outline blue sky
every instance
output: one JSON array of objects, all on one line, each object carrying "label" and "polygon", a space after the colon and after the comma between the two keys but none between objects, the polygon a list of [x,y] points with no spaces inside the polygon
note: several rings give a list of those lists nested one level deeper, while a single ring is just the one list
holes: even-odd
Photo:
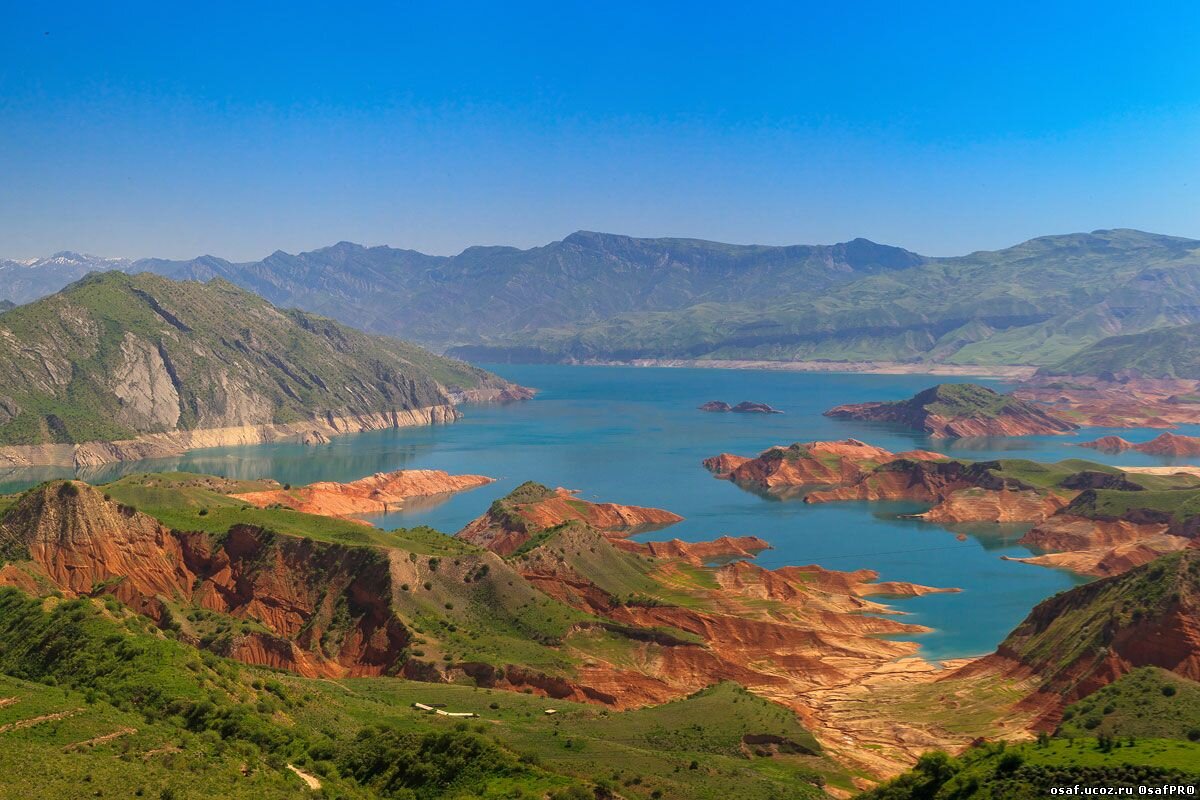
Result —
[{"label": "blue sky", "polygon": [[1200,237],[1200,3],[1036,3],[758,3],[749,8],[705,3],[191,3],[8,3],[0,18],[0,256],[26,257],[69,248],[107,255],[186,257],[207,253],[250,260],[279,248],[293,252],[347,240],[450,254],[472,244],[537,245],[580,229],[774,244],[837,241],[862,236],[936,255],[1005,246],[1032,236],[1107,227],[1130,227]]}]

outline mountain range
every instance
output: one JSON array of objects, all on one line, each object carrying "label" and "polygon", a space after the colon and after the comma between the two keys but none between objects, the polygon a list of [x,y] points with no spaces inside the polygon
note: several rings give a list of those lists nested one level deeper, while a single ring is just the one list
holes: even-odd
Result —
[{"label": "mountain range", "polygon": [[208,255],[183,262],[160,259],[116,260],[62,253],[38,262],[0,262],[0,297],[25,303],[93,270],[149,271],[175,279],[208,280],[217,276],[256,293],[278,306],[302,308],[373,332],[407,338],[473,361],[599,361],[645,359],[888,360],[937,363],[1053,365],[1105,337],[1200,321],[1200,241],[1124,229],[1039,237],[1009,248],[939,259],[862,239],[834,245],[744,246],[689,239],[646,239],[582,231],[537,248],[472,247],[455,256],[432,256],[409,250],[342,243],[297,255],[278,251],[260,261],[235,263]]}]

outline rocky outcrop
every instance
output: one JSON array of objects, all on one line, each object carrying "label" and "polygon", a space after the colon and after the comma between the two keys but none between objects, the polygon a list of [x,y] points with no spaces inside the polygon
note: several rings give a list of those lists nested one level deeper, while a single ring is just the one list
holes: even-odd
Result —
[{"label": "rocky outcrop", "polygon": [[1200,455],[1200,437],[1182,436],[1166,432],[1147,442],[1135,444],[1117,436],[1106,436],[1090,442],[1082,443],[1079,446],[1114,454],[1131,450],[1147,454],[1172,457]]},{"label": "rocky outcrop", "polygon": [[865,421],[895,423],[913,430],[923,431],[936,438],[992,437],[1066,433],[1077,429],[1078,425],[1068,419],[1041,406],[974,384],[943,384],[929,388],[906,401],[876,402],[842,405],[825,412],[828,417]]},{"label": "rocky outcrop", "polygon": [[932,508],[919,516],[927,520],[942,523],[977,522],[1039,522],[1067,505],[1075,492],[1060,489],[1048,490],[1037,488],[1013,477],[1002,475],[1000,461],[974,462],[917,460],[899,457],[879,466],[853,483],[829,489],[810,492],[804,502],[817,503],[851,500],[868,501],[911,501],[933,504]]},{"label": "rocky outcrop", "polygon": [[462,491],[491,483],[495,479],[478,475],[452,475],[440,470],[401,470],[388,473],[379,473],[347,483],[319,482],[295,489],[278,489],[236,494],[232,496],[258,507],[282,506],[306,513],[324,516],[351,518],[357,515],[386,513],[400,509],[406,500]]},{"label": "rocky outcrop", "polygon": [[733,406],[723,401],[708,401],[698,408],[703,411],[714,412],[724,412],[758,414],[781,414],[782,412],[766,404],[749,401],[743,401]]},{"label": "rocky outcrop", "polygon": [[[851,484],[859,480],[867,473],[879,465],[897,459],[897,455],[883,448],[873,446],[854,439],[839,441],[820,441],[772,447],[752,459],[726,454],[706,459],[702,464],[718,477],[752,488],[765,491],[775,491],[808,487]],[[940,459],[944,457],[939,454],[922,451],[903,454],[916,459]]]},{"label": "rocky outcrop", "polygon": [[919,516],[925,520],[945,524],[972,522],[994,522],[998,523],[1037,522],[1050,517],[1068,504],[1069,499],[1059,494],[1043,492],[1035,490],[991,490],[979,488],[970,488],[954,491],[944,497],[936,506]]},{"label": "rocky outcrop", "polygon": [[1121,574],[1170,552],[1181,550],[1189,545],[1189,540],[1169,533],[1169,523],[1161,521],[1099,520],[1067,513],[1059,513],[1047,519],[1029,531],[1018,543],[1036,550],[1049,551],[1039,556],[1006,559],[1042,566],[1065,569],[1084,575],[1103,577]]},{"label": "rocky outcrop", "polygon": [[[0,523],[0,541],[22,541],[33,567],[54,587],[70,596],[111,595],[163,625],[175,623],[167,607],[171,604],[193,605],[262,625],[262,630],[210,640],[210,648],[251,663],[288,669],[310,676],[379,675],[401,661],[410,635],[392,611],[388,559],[372,548],[355,548],[278,535],[253,526],[236,525],[220,538],[205,533],[169,531],[154,519],[103,497],[95,488],[79,482],[56,482],[27,493]],[[18,584],[0,575],[0,582]]]},{"label": "rocky outcrop", "polygon": [[503,381],[497,381],[498,385],[485,386],[469,389],[461,389],[449,392],[451,400],[456,404],[472,403],[470,404],[507,403],[518,402],[532,399],[537,395],[534,389]]},{"label": "rocky outcrop", "polygon": [[552,490],[533,482],[524,484],[505,497],[494,502],[487,513],[473,521],[455,535],[503,556],[512,554],[533,537],[535,533],[569,522],[582,522],[609,535],[626,536],[638,531],[665,526],[681,521],[682,517],[671,512],[658,509],[609,503],[593,503],[579,499],[573,492],[562,488]]}]

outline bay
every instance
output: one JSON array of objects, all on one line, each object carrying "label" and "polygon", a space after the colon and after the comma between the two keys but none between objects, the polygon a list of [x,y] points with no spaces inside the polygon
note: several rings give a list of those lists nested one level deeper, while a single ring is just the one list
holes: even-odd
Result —
[{"label": "bay", "polygon": [[[483,512],[491,502],[527,479],[578,490],[584,499],[666,508],[686,517],[682,523],[641,536],[699,541],[723,535],[763,537],[774,546],[756,559],[766,567],[815,563],[831,569],[878,571],[880,578],[962,589],[962,593],[889,600],[907,619],[936,629],[916,638],[928,658],[964,657],[988,652],[1041,600],[1082,581],[1071,573],[1005,561],[1000,556],[1027,556],[1031,551],[1015,543],[1029,526],[973,525],[951,529],[905,517],[923,509],[913,504],[846,503],[813,505],[761,496],[712,477],[699,462],[722,451],[751,456],[774,444],[853,437],[896,451],[922,447],[969,459],[1020,458],[1050,461],[1076,457],[1116,464],[1160,465],[1171,461],[1134,452],[1111,456],[1074,445],[1112,432],[1136,442],[1152,438],[1160,431],[1088,429],[1073,435],[954,441],[938,440],[890,426],[828,419],[820,412],[840,403],[906,398],[935,383],[964,381],[923,375],[877,375],[740,370],[526,365],[495,365],[488,368],[540,392],[533,401],[499,406],[466,406],[464,418],[454,425],[373,432],[337,438],[317,447],[283,443],[201,450],[177,458],[109,465],[77,474],[95,484],[134,472],[181,470],[245,478],[270,477],[296,486],[318,480],[348,481],[379,471],[421,467],[496,477],[495,484],[445,498],[409,503],[405,510],[369,519],[382,528],[427,525],[452,533]],[[706,413],[696,407],[709,400],[765,402],[785,412],[777,415]],[[15,491],[44,479],[71,474],[63,470],[19,470],[0,477],[0,491]],[[1003,381],[971,379],[1003,390]]]}]

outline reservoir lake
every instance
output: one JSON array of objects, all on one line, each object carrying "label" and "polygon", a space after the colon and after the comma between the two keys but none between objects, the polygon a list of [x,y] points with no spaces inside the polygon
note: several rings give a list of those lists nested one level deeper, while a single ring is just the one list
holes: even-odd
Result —
[{"label": "reservoir lake", "polygon": [[[582,499],[661,507],[684,516],[684,522],[637,538],[704,540],[724,535],[761,537],[773,545],[755,560],[765,567],[814,564],[837,570],[873,569],[884,579],[963,589],[961,593],[884,600],[911,620],[936,630],[914,637],[928,659],[974,656],[991,651],[1037,602],[1083,581],[1072,573],[1002,560],[1001,556],[1028,556],[1032,552],[1015,543],[1030,526],[982,524],[950,528],[904,517],[924,509],[921,505],[854,502],[813,505],[761,496],[711,476],[700,460],[726,451],[750,457],[775,444],[853,437],[895,451],[924,448],[967,459],[1022,458],[1044,461],[1078,458],[1124,465],[1165,465],[1171,461],[1134,452],[1110,455],[1074,446],[1112,432],[1139,443],[1162,431],[1088,428],[1072,435],[973,440],[938,440],[890,426],[824,418],[822,412],[839,403],[903,399],[936,383],[969,380],[925,375],[877,375],[746,370],[535,365],[494,365],[487,368],[540,392],[533,401],[503,405],[464,406],[464,418],[453,425],[372,432],[336,438],[319,447],[285,443],[200,450],[172,459],[124,463],[78,472],[79,478],[98,484],[134,472],[180,470],[244,478],[268,477],[295,485],[321,480],[348,481],[380,471],[422,468],[488,475],[497,483],[446,498],[410,502],[402,511],[368,519],[384,529],[428,525],[451,534],[485,511],[490,503],[527,479],[578,490]],[[709,400],[764,402],[784,412],[772,415],[699,412],[697,406]],[[0,477],[0,491],[12,492],[70,470],[13,470]],[[1004,391],[1002,380],[969,379]],[[1197,435],[1196,426],[1184,426],[1177,432]]]}]

